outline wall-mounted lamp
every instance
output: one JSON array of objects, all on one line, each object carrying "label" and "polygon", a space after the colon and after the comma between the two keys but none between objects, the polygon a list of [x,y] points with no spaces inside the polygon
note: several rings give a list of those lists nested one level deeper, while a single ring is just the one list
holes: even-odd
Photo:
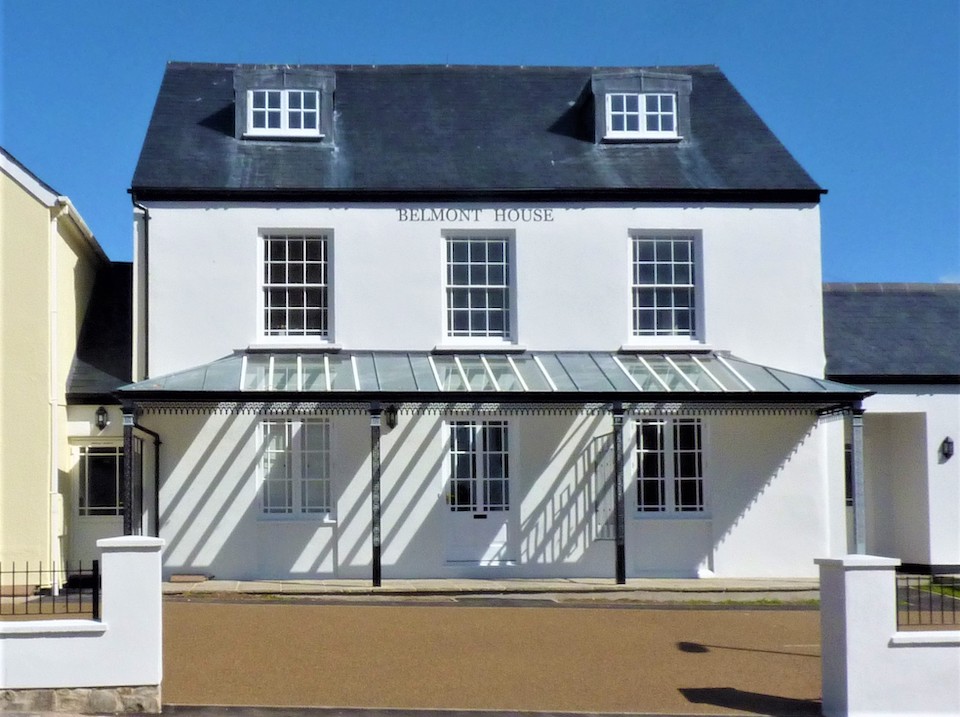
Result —
[{"label": "wall-mounted lamp", "polygon": [[949,460],[954,454],[954,442],[949,436],[944,438],[940,446],[940,453],[944,461]]},{"label": "wall-mounted lamp", "polygon": [[107,409],[103,406],[100,406],[96,411],[95,416],[95,420],[98,430],[104,430],[109,423],[110,423]]},{"label": "wall-mounted lamp", "polygon": [[397,425],[398,411],[398,407],[393,404],[386,406],[383,410],[383,420],[387,427],[392,429]]}]

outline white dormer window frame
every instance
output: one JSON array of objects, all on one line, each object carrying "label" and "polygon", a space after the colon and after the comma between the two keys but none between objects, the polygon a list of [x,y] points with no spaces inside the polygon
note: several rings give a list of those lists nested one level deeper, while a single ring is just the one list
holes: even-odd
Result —
[{"label": "white dormer window frame", "polygon": [[680,139],[677,95],[673,93],[655,92],[610,92],[605,95],[606,133],[604,138],[617,139],[673,140]]},{"label": "white dormer window frame", "polygon": [[247,118],[245,135],[252,137],[279,137],[322,138],[321,128],[320,95],[318,90],[298,89],[253,89],[247,91]]}]

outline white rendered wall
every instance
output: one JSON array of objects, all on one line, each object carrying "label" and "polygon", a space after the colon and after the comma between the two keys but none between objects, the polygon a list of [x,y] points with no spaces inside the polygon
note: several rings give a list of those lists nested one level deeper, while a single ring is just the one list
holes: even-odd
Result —
[{"label": "white rendered wall", "polygon": [[[425,350],[443,344],[443,233],[447,230],[503,231],[514,235],[513,269],[516,292],[516,342],[532,350],[614,350],[630,342],[631,230],[689,231],[703,237],[697,270],[703,272],[699,304],[705,344],[762,363],[819,377],[823,368],[819,211],[817,205],[701,206],[649,205],[567,205],[548,208],[552,222],[507,222],[496,211],[505,205],[457,205],[469,209],[470,221],[404,221],[397,206],[232,205],[204,207],[182,203],[150,204],[149,291],[150,374],[156,376],[199,365],[264,340],[258,335],[259,295],[258,237],[266,230],[327,230],[332,237],[333,341],[347,349]],[[651,348],[677,345],[676,339],[651,343]]]},{"label": "white rendered wall", "polygon": [[907,715],[960,715],[960,631],[919,631],[897,632],[897,608],[894,571],[900,560],[866,555],[849,555],[843,558],[817,560],[820,570],[823,695],[822,712],[827,717]]},{"label": "white rendered wall", "polygon": [[102,621],[82,620],[48,620],[0,622],[0,688],[8,689],[143,686],[159,685],[162,678],[162,653],[161,552],[163,541],[155,538],[118,537],[98,541],[102,552]]},{"label": "white rendered wall", "polygon": [[[885,501],[890,504],[873,515],[875,536],[879,532],[877,547],[891,547],[887,553],[904,561],[941,565],[960,565],[960,455],[945,461],[940,454],[940,445],[947,435],[960,444],[960,385],[888,385],[866,386],[878,393],[865,400],[865,473],[867,499],[871,500],[871,488],[875,487],[874,495],[881,504]],[[889,528],[892,514],[901,518],[892,537]]]},{"label": "white rendered wall", "polygon": [[[259,418],[252,415],[204,414],[152,415],[142,416],[141,423],[159,432],[164,442],[160,493],[161,533],[168,545],[164,557],[164,573],[209,573],[221,578],[369,578],[371,565],[369,419],[366,414],[332,415],[332,515],[289,520],[261,516],[258,502],[256,434]],[[384,578],[481,576],[610,577],[614,571],[612,541],[598,540],[594,509],[597,486],[593,472],[594,442],[613,428],[610,415],[509,415],[511,509],[507,517],[512,563],[487,566],[448,563],[453,527],[444,496],[449,469],[444,415],[413,416],[402,411],[397,427],[384,431],[382,439],[382,561]],[[627,568],[631,576],[809,576],[814,555],[842,552],[842,493],[830,498],[824,464],[831,425],[817,424],[813,415],[704,415],[706,514],[669,518],[636,513],[634,424],[627,420],[624,437]],[[839,550],[830,542],[840,535]]]}]

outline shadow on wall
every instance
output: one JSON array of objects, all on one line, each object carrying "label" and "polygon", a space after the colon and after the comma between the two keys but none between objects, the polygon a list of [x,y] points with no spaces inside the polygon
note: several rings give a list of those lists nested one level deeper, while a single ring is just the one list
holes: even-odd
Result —
[{"label": "shadow on wall", "polygon": [[[259,417],[251,415],[182,414],[145,417],[163,437],[167,460],[161,486],[161,533],[168,544],[164,557],[168,571],[211,572],[222,577],[367,578],[370,570],[370,485],[369,420],[365,414],[335,415],[332,500],[337,509],[336,520],[260,520],[256,476],[261,456],[255,448]],[[609,575],[612,569],[609,525],[612,513],[612,465],[605,465],[610,441],[609,416],[559,415],[526,416],[516,420],[517,454],[511,452],[510,498],[518,557],[526,575],[565,573]],[[444,573],[446,554],[446,513],[443,486],[448,468],[444,450],[442,415],[408,416],[384,435],[382,467],[383,559],[386,574],[431,577]],[[694,536],[683,554],[701,556],[704,563],[735,532],[737,551],[771,552],[767,546],[733,529],[744,520],[758,520],[749,513],[813,433],[816,423],[809,415],[780,416],[722,416],[711,422],[712,453],[705,478],[712,503],[712,539],[709,521],[679,522],[703,527],[702,537]],[[822,498],[819,494],[795,495],[802,482],[793,471],[789,486],[775,500],[789,509],[792,522],[815,519]],[[663,533],[679,521],[633,520],[636,497],[632,460],[625,461],[627,535],[640,524],[648,536]],[[768,496],[762,523],[780,518]],[[624,447],[628,458],[635,448],[630,433]],[[628,551],[642,549],[641,540],[631,547],[628,536]]]}]

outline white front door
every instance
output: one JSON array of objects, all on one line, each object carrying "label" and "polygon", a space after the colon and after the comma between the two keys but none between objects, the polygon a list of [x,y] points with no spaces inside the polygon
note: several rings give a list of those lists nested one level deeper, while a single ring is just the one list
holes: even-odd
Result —
[{"label": "white front door", "polygon": [[123,474],[123,450],[121,445],[85,445],[77,448],[72,519],[70,529],[70,549],[68,570],[80,567],[89,568],[91,562],[100,557],[96,543],[98,539],[123,535],[123,510],[121,489]]},{"label": "white front door", "polygon": [[507,421],[454,421],[449,423],[449,464],[446,485],[446,500],[448,512],[447,562],[479,565],[502,565],[512,563],[515,558],[510,526],[510,473],[508,427]]}]

